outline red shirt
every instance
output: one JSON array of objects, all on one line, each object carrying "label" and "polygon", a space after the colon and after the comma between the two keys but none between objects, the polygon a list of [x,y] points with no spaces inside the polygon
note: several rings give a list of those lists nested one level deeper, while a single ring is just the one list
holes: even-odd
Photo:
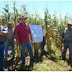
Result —
[{"label": "red shirt", "polygon": [[30,32],[30,28],[28,24],[22,25],[24,24],[19,23],[21,24],[17,25],[14,31],[14,34],[18,36],[18,39],[20,43],[28,43],[29,41],[29,35],[31,31]]}]

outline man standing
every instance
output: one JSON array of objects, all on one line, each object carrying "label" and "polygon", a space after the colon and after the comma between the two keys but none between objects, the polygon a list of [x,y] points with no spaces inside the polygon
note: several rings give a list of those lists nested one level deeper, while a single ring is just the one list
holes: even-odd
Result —
[{"label": "man standing", "polygon": [[8,33],[5,46],[5,60],[7,60],[8,52],[10,46],[12,50],[12,57],[13,59],[15,55],[14,44],[14,36],[13,32],[12,23],[10,22],[8,22],[8,26],[6,30]]},{"label": "man standing", "polygon": [[25,63],[25,47],[27,46],[28,51],[30,56],[30,63],[34,62],[33,61],[33,55],[32,46],[29,40],[29,36],[31,33],[29,25],[26,23],[26,19],[28,18],[21,17],[20,19],[19,17],[20,22],[16,27],[14,33],[16,35],[17,39],[21,46],[21,58],[24,65]]},{"label": "man standing", "polygon": [[4,48],[5,46],[4,47],[5,36],[7,33],[5,31],[3,26],[1,25],[2,23],[1,24],[2,19],[0,19],[0,71],[2,71],[4,66],[4,61],[3,63],[4,55]]},{"label": "man standing", "polygon": [[41,50],[43,54],[45,52],[44,48],[46,39],[46,33],[45,26],[42,26],[43,38],[43,40],[41,44]]},{"label": "man standing", "polygon": [[65,60],[66,60],[66,52],[68,47],[69,49],[69,61],[71,61],[72,55],[72,30],[71,26],[72,28],[72,23],[68,23],[67,28],[68,29],[65,29],[62,35],[62,40],[64,44],[64,48],[62,54],[62,59]]},{"label": "man standing", "polygon": [[44,47],[46,43],[46,32],[44,24],[42,27],[43,39],[41,43],[41,56],[42,58],[43,54],[45,55],[49,54],[44,50]]}]

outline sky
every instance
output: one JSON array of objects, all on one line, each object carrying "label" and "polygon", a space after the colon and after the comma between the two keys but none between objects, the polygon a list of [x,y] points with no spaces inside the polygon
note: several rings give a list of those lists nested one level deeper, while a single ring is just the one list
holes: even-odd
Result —
[{"label": "sky", "polygon": [[[60,16],[60,14],[63,18],[67,13],[67,15],[71,15],[72,17],[72,1],[40,1],[42,0],[38,1],[28,1],[30,0],[26,1],[27,0],[23,1],[16,1],[16,6],[19,11],[21,11],[21,7],[24,3],[25,6],[26,4],[27,10],[30,14],[35,14],[36,13],[42,18],[44,18],[44,13],[46,8],[50,9],[49,10],[49,12],[51,15],[56,14],[56,16]],[[13,12],[13,2],[15,1],[0,1],[0,16],[2,14],[3,10],[3,9],[6,3],[7,4],[8,3],[9,4],[10,12]]]}]

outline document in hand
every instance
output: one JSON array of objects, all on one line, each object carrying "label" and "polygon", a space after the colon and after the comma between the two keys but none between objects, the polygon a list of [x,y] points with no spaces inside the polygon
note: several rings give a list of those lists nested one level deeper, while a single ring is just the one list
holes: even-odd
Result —
[{"label": "document in hand", "polygon": [[37,24],[30,24],[31,33],[33,42],[34,43],[42,42],[43,38],[42,29],[41,25]]}]

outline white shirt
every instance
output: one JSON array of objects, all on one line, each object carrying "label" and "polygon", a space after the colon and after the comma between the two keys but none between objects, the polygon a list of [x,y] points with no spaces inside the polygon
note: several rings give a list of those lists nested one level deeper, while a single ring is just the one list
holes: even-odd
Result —
[{"label": "white shirt", "polygon": [[46,36],[46,30],[45,29],[41,30],[43,31],[43,36]]}]

